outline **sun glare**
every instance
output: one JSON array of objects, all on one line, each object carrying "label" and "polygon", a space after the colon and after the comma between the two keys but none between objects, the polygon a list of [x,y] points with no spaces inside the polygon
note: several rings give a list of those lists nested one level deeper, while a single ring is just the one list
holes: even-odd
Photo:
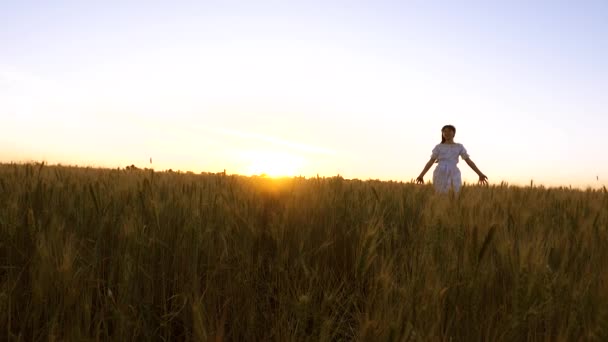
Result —
[{"label": "sun glare", "polygon": [[272,177],[289,177],[298,175],[304,163],[304,157],[299,156],[288,153],[284,153],[264,151],[248,152],[247,155],[247,161],[248,165],[245,171],[246,175],[264,175]]}]

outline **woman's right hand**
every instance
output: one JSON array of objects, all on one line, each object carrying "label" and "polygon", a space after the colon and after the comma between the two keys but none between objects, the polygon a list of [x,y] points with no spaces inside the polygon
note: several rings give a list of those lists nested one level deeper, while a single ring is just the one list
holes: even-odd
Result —
[{"label": "woman's right hand", "polygon": [[424,181],[422,176],[420,176],[416,178],[416,183],[420,184],[424,184]]}]

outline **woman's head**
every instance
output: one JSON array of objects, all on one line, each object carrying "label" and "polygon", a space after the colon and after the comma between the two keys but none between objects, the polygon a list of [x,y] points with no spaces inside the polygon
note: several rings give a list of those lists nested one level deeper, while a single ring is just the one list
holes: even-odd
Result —
[{"label": "woman's head", "polygon": [[447,139],[455,137],[456,129],[453,125],[446,125],[441,129],[442,135],[442,139],[441,143],[444,143]]}]

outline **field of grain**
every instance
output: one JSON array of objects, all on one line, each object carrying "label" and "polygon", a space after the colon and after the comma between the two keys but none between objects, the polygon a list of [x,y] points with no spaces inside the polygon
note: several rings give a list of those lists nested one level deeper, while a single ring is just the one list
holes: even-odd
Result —
[{"label": "field of grain", "polygon": [[465,186],[459,198],[435,195],[431,186],[392,182],[345,180],[340,177],[273,179],[215,174],[198,174],[5,164],[0,166],[0,340],[19,341],[87,340],[300,341],[499,341],[608,340],[608,195],[603,191],[580,191],[561,188],[498,186]]}]

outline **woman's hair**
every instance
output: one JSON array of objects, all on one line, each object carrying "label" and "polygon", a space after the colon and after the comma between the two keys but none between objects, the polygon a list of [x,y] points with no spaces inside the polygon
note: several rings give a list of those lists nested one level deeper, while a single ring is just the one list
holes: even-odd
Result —
[{"label": "woman's hair", "polygon": [[442,130],[442,135],[441,139],[442,139],[441,143],[443,143],[445,142],[445,138],[443,136],[443,131],[446,129],[451,129],[454,133],[455,135],[456,131],[456,128],[452,125],[446,125],[442,127],[441,132]]}]

